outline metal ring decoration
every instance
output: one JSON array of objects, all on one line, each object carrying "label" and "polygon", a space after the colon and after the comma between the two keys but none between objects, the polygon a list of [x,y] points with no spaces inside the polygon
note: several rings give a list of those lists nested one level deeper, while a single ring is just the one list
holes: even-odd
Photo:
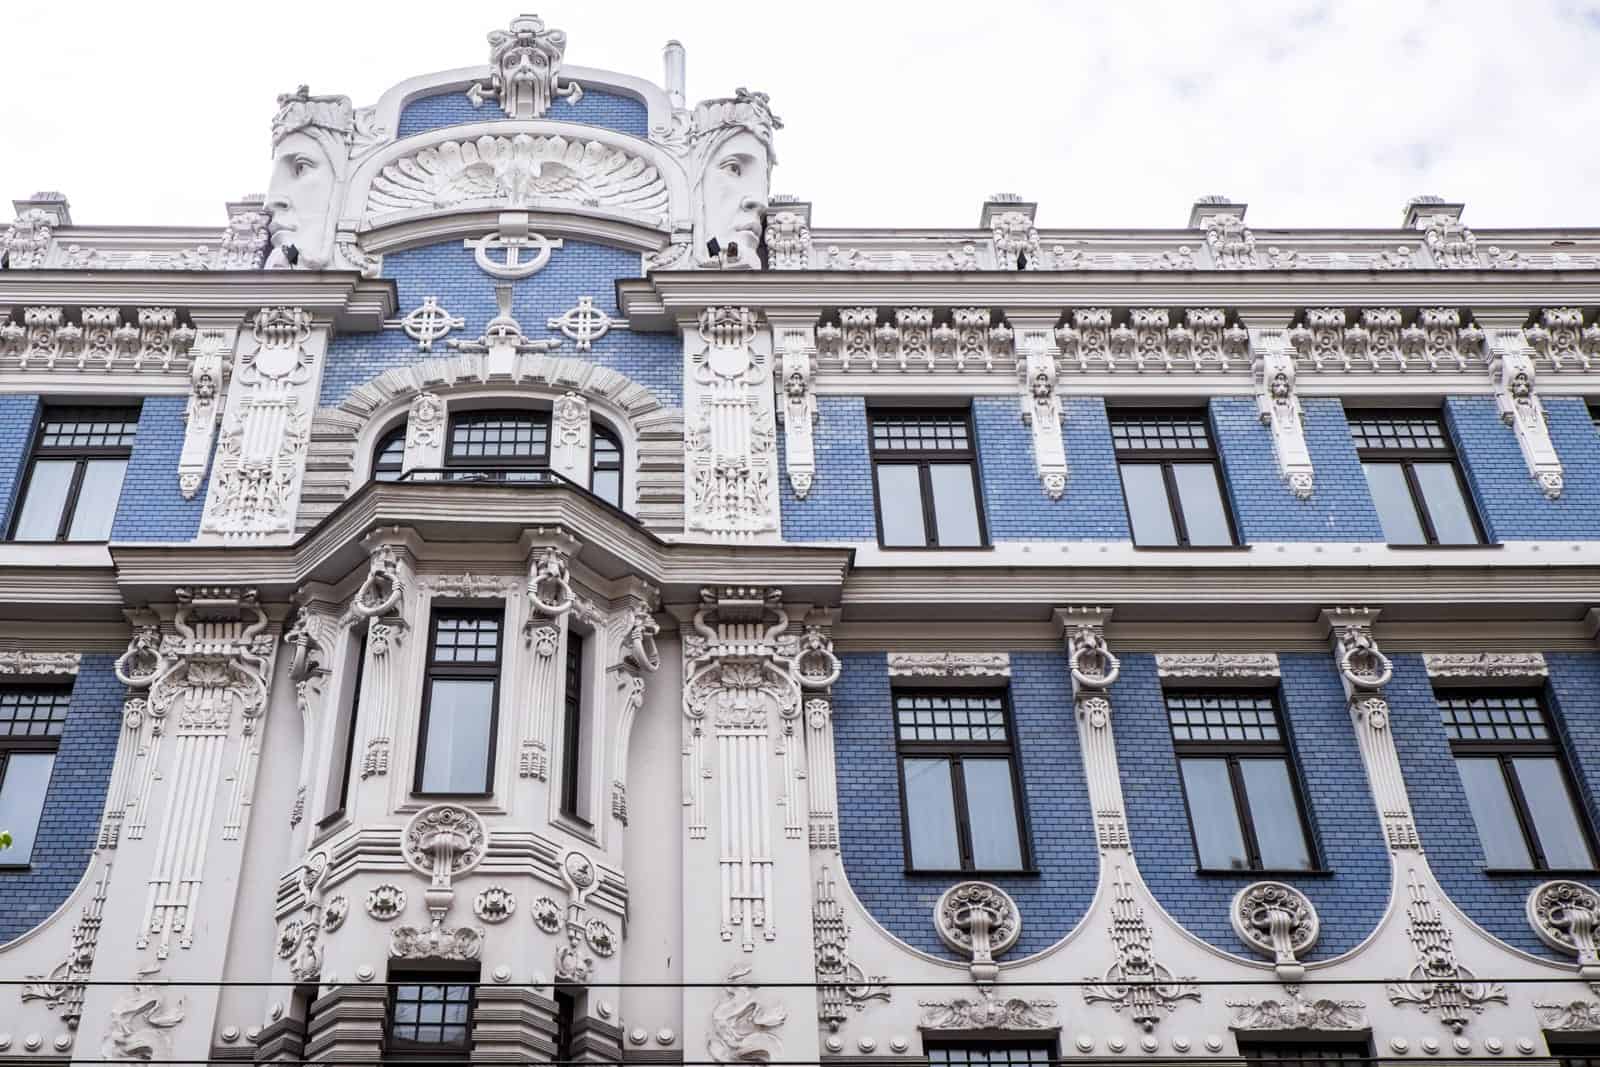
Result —
[{"label": "metal ring decoration", "polygon": [[[1377,689],[1387,685],[1393,676],[1393,662],[1369,641],[1358,640],[1351,642],[1340,658],[1339,663],[1341,673],[1350,684],[1358,688]],[[1354,671],[1354,660],[1358,654],[1370,655],[1379,669],[1375,677],[1362,676]]]},{"label": "metal ring decoration", "polygon": [[[1069,664],[1071,678],[1081,686],[1089,688],[1107,688],[1116,682],[1120,675],[1120,661],[1107,647],[1103,638],[1089,629],[1090,638],[1086,639],[1075,638]],[[1097,676],[1088,674],[1079,663],[1087,653],[1094,653],[1102,659],[1104,670]]]}]

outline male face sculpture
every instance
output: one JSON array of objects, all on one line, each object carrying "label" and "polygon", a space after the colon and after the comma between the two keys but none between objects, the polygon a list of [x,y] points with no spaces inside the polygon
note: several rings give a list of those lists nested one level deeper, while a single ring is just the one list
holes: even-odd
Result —
[{"label": "male face sculpture", "polygon": [[762,215],[766,209],[771,156],[765,143],[749,130],[740,130],[719,144],[710,159],[701,184],[701,206],[704,222],[702,241],[713,237],[721,244],[723,261],[758,266],[757,254],[762,228]]},{"label": "male face sculpture", "polygon": [[275,145],[272,174],[265,205],[270,215],[269,232],[272,248],[267,264],[269,268],[319,269],[328,265],[332,257],[332,203],[337,180],[333,163],[323,145],[302,129],[286,135]]}]

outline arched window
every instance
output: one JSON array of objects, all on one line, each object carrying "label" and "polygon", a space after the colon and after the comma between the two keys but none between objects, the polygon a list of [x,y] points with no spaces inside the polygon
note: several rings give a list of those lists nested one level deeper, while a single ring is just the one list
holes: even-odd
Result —
[{"label": "arched window", "polygon": [[592,429],[590,487],[593,494],[615,507],[622,508],[622,450],[614,434],[596,423]]},{"label": "arched window", "polygon": [[403,472],[404,464],[406,433],[406,425],[403,423],[389,431],[380,438],[373,455],[372,481],[390,482],[398,480]]}]

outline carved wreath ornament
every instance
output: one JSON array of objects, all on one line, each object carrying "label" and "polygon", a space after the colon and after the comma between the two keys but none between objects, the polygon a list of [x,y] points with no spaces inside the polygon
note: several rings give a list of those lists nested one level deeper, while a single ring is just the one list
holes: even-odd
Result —
[{"label": "carved wreath ornament", "polygon": [[1556,950],[1577,958],[1581,968],[1600,968],[1600,953],[1597,949],[1597,927],[1600,923],[1600,893],[1581,883],[1564,879],[1542,883],[1530,893],[1526,904],[1528,920],[1542,942]]},{"label": "carved wreath ornament", "polygon": [[998,971],[993,957],[1003,954],[1016,944],[1021,928],[1020,912],[1011,897],[998,887],[985,882],[969,881],[952,886],[941,895],[934,911],[934,923],[941,940],[954,951],[970,956],[972,972],[976,981],[992,981]]}]

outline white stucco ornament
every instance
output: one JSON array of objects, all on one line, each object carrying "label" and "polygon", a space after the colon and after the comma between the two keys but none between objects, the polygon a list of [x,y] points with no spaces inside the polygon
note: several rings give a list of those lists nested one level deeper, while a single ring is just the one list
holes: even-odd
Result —
[{"label": "white stucco ornament", "polygon": [[1527,897],[1526,908],[1528,921],[1542,942],[1560,952],[1577,958],[1581,975],[1589,981],[1600,980],[1600,947],[1597,943],[1597,927],[1600,923],[1600,893],[1581,883],[1569,880],[1552,880],[1537,886]]},{"label": "white stucco ornament", "polygon": [[352,149],[358,138],[358,116],[347,95],[313,96],[303,84],[295,92],[278,96],[278,111],[272,122],[273,166],[264,208],[270,220],[267,228],[271,246],[265,269],[361,269],[369,265],[350,256],[356,248],[341,249],[335,231],[342,194],[350,175]]},{"label": "white stucco ornament", "polygon": [[1315,908],[1307,897],[1295,887],[1280,882],[1264,881],[1245,886],[1235,895],[1230,907],[1230,920],[1238,937],[1253,950],[1273,960],[1279,980],[1297,983],[1305,976],[1305,968],[1298,958],[1315,945],[1321,926]]},{"label": "white stucco ornament", "polygon": [[542,19],[533,14],[524,14],[512,19],[508,30],[495,30],[488,35],[492,73],[489,84],[474,82],[465,93],[474,108],[481,107],[486,100],[496,100],[507,117],[514,119],[535,119],[544,116],[557,96],[576,104],[582,99],[583,91],[578,82],[561,79],[559,75],[567,40],[565,31],[547,29]]},{"label": "white stucco ornament", "polygon": [[994,959],[1014,946],[1020,934],[1022,919],[1014,901],[1003,889],[985,882],[969,881],[954,885],[940,896],[934,911],[934,925],[941,940],[952,950],[970,956],[970,968],[974,981],[993,982],[999,973]]},{"label": "white stucco ornament", "polygon": [[771,111],[769,96],[740,87],[733,97],[708,100],[697,104],[692,115],[688,165],[695,212],[693,253],[699,266],[726,269],[758,269],[764,215],[768,205],[771,170],[775,160],[773,135],[783,124]]}]

